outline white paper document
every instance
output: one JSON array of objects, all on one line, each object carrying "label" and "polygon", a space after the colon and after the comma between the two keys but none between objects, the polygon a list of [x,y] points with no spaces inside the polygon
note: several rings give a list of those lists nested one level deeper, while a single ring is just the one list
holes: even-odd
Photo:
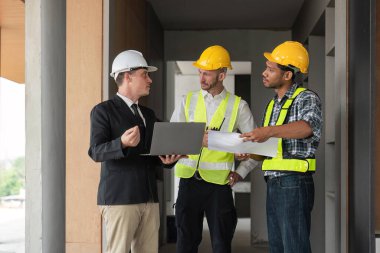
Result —
[{"label": "white paper document", "polygon": [[233,153],[247,153],[260,155],[264,156],[275,157],[277,153],[278,138],[269,138],[266,142],[260,143],[249,141],[243,143],[243,138],[239,138],[240,133],[236,133],[213,131],[209,131],[208,138],[208,149],[221,151]]}]

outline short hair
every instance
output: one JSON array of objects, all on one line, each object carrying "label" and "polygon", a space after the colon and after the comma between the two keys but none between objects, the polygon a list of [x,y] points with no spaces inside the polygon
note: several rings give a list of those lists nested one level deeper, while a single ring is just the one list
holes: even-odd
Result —
[{"label": "short hair", "polygon": [[289,71],[292,72],[292,81],[294,82],[296,78],[296,76],[297,76],[301,73],[299,69],[298,68],[291,65],[286,66],[284,65],[279,64],[277,63],[278,66],[280,70],[281,70],[285,72]]},{"label": "short hair", "polygon": [[227,67],[223,67],[218,69],[219,71],[219,73],[227,73]]},{"label": "short hair", "polygon": [[122,85],[124,77],[125,77],[125,73],[127,72],[120,72],[119,74],[118,72],[117,79],[116,77],[115,81],[118,87]]},{"label": "short hair", "polygon": [[117,77],[115,81],[118,87],[122,85],[123,81],[124,78],[126,73],[131,74],[132,74],[138,70],[140,69],[144,69],[148,70],[147,69],[146,67],[138,67],[134,68],[131,68],[129,71],[121,72],[117,75]]}]

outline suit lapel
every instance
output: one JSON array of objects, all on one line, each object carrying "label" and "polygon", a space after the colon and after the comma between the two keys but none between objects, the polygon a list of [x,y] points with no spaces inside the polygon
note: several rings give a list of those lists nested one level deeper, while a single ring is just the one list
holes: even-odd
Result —
[{"label": "suit lapel", "polygon": [[118,108],[118,110],[122,113],[120,114],[124,116],[122,117],[127,117],[123,120],[129,121],[131,125],[137,125],[138,123],[133,113],[126,103],[118,96],[116,94],[113,99],[115,103],[115,104]]},{"label": "suit lapel", "polygon": [[[139,105],[140,110],[145,120],[146,129],[145,134],[146,132],[145,139],[145,145],[143,145],[149,149],[150,147],[153,131],[154,123],[156,119],[151,117],[146,107]],[[115,95],[113,99],[118,109],[126,119],[123,120],[125,120],[132,123],[131,125],[137,125],[138,123],[135,117],[135,116],[131,110],[128,106],[119,96]]]}]

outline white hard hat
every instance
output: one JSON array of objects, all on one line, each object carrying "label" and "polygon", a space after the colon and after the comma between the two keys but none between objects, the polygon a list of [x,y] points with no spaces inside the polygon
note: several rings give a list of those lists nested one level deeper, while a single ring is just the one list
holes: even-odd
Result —
[{"label": "white hard hat", "polygon": [[148,65],[141,52],[134,50],[129,50],[121,52],[117,55],[113,62],[112,67],[112,72],[110,73],[111,77],[112,77],[116,80],[119,73],[134,70],[132,69],[143,67],[141,68],[146,68],[148,72],[153,72],[157,70],[157,67],[152,66],[148,66]]}]

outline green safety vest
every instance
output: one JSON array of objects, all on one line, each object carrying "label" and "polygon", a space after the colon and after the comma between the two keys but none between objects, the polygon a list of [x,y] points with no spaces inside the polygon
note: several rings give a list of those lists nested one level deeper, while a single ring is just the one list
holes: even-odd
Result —
[{"label": "green safety vest", "polygon": [[[234,164],[234,154],[220,151],[209,150],[208,148],[203,147],[200,151],[200,155],[189,155],[189,157],[185,159],[180,159],[175,166],[175,176],[182,178],[191,178],[198,169],[200,175],[205,181],[216,184],[223,185],[228,183],[227,178]],[[216,110],[209,124],[208,129],[212,130],[215,129],[226,132],[232,132],[236,121],[239,105],[241,98],[227,92],[225,99],[220,104]],[[206,109],[203,95],[201,91],[193,93],[193,92],[188,93],[186,98],[185,111],[186,122],[203,122],[207,123]]]},{"label": "green safety vest", "polygon": [[[280,138],[278,142],[277,155],[273,158],[268,158],[263,161],[262,168],[263,171],[271,170],[272,171],[290,171],[299,172],[316,171],[316,158],[304,159],[283,159],[283,153],[282,138]],[[285,102],[282,107],[275,126],[282,125],[284,122],[288,113],[288,111],[296,97],[302,92],[306,90],[305,88],[298,87],[290,99],[289,97]],[[269,125],[269,123],[272,113],[274,104],[274,100],[271,100],[267,107],[265,117],[264,123],[264,127]]]}]

